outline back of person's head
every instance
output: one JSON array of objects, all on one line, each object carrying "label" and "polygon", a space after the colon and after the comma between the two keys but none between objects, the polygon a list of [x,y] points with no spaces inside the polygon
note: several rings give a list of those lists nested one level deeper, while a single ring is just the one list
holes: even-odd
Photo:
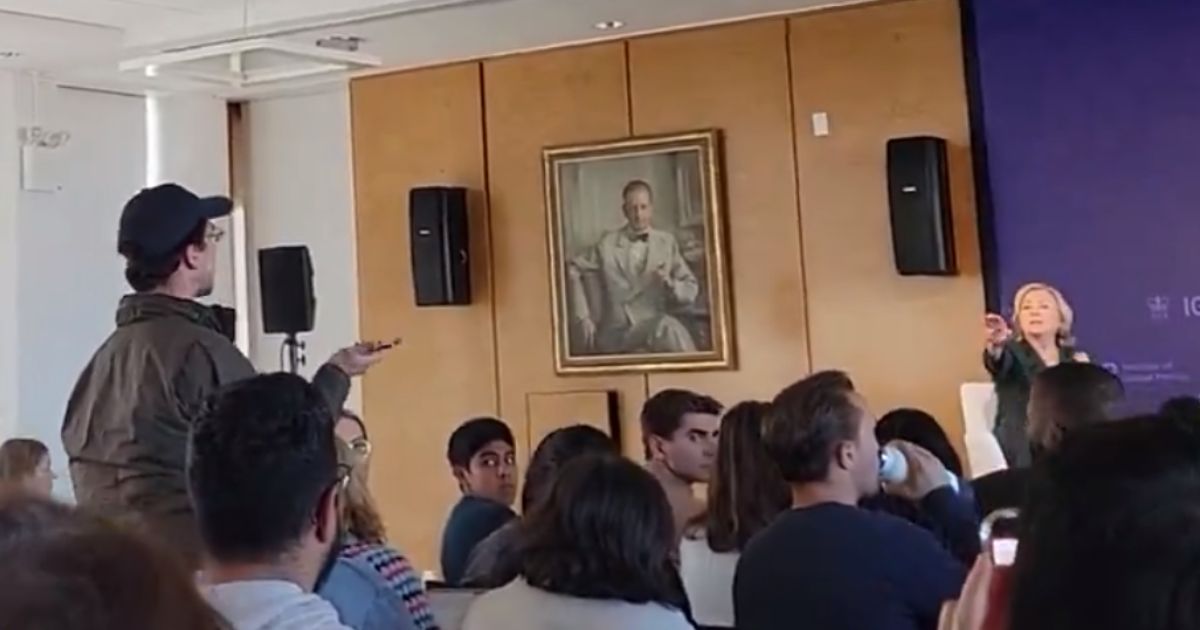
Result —
[{"label": "back of person's head", "polygon": [[706,511],[692,522],[692,527],[702,527],[709,547],[718,553],[740,551],[756,533],[767,527],[776,516],[790,505],[792,495],[776,464],[767,454],[762,439],[763,423],[770,405],[757,401],[746,401],[731,407],[722,418],[714,473],[708,487],[708,501]]},{"label": "back of person's head", "polygon": [[153,291],[163,286],[184,262],[190,248],[203,249],[207,248],[208,220],[199,221],[178,246],[163,254],[151,254],[146,252],[135,243],[121,243],[117,251],[126,259],[125,277],[129,285],[135,292],[142,293]]},{"label": "back of person's head", "polygon": [[224,233],[210,221],[229,214],[234,206],[230,199],[223,197],[201,198],[178,184],[166,183],[139,191],[124,205],[118,225],[117,250],[126,260],[125,276],[131,287],[138,293],[151,292],[167,286],[178,273],[175,291],[186,290],[190,297],[202,297],[211,293],[214,279],[216,252],[209,244],[218,242]]},{"label": "back of person's head", "polygon": [[342,526],[346,533],[361,541],[379,544],[386,542],[387,532],[368,484],[366,461],[363,455],[346,442],[338,438],[336,444],[339,467],[350,472],[342,498],[340,515]]},{"label": "back of person's head", "polygon": [[1161,415],[1190,421],[1200,423],[1200,398],[1193,396],[1178,396],[1170,399],[1163,403],[1160,409]]},{"label": "back of person's head", "polygon": [[[764,422],[763,439],[766,450],[779,467],[785,480],[793,484],[819,482],[828,479],[833,466],[845,458],[841,451],[843,446],[855,442],[864,418],[863,409],[856,403],[854,385],[845,373],[838,371],[825,371],[814,374],[791,385],[780,392],[773,401]],[[856,454],[855,456],[878,458],[878,454]]]},{"label": "back of person's head", "polygon": [[594,427],[580,424],[557,429],[546,435],[534,450],[525,473],[525,482],[521,495],[521,510],[527,513],[548,495],[555,479],[564,465],[581,456],[589,454],[606,454],[619,455],[619,449],[611,437]]},{"label": "back of person's head", "polygon": [[48,447],[41,442],[33,439],[14,438],[5,441],[0,447],[0,482],[20,483],[36,473],[38,466],[49,457]]},{"label": "back of person's head", "polygon": [[1025,630],[1059,630],[1071,628],[1119,628],[1123,630],[1179,630],[1200,628],[1200,424],[1154,415],[1081,428],[1066,437],[1057,451],[1035,468],[1027,505],[1021,517],[1021,539],[1016,563],[1010,627]]},{"label": "back of person's head", "polygon": [[686,601],[673,557],[675,545],[675,527],[672,513],[662,486],[643,468],[621,457],[609,455],[589,455],[573,459],[562,469],[548,499],[537,503],[521,525],[522,574],[530,585],[548,592],[589,599],[618,600],[633,603],[655,602],[682,609]]},{"label": "back of person's head", "polygon": [[947,470],[959,477],[964,476],[962,462],[942,427],[932,415],[920,409],[902,408],[887,412],[876,425],[875,432],[878,442],[883,445],[896,440],[906,441],[922,447],[935,456]]},{"label": "back of person's head", "polygon": [[0,629],[104,630],[218,630],[226,627],[223,621],[202,600],[192,580],[170,554],[105,521],[48,500],[23,493],[0,491],[0,554],[7,575],[0,593]]},{"label": "back of person's head", "polygon": [[338,477],[338,466],[333,429],[333,414],[319,392],[301,377],[283,373],[257,376],[231,385],[217,397],[208,413],[193,428],[187,476],[200,530],[208,554],[218,562],[271,562],[298,546],[303,538],[317,528],[323,528],[330,513],[336,523],[334,508]]},{"label": "back of person's head", "polygon": [[670,441],[682,426],[685,414],[719,415],[722,410],[721,404],[713,398],[692,391],[680,389],[666,389],[656,393],[644,403],[640,418],[644,442],[647,442],[647,457],[649,457],[648,439],[655,437]]},{"label": "back of person's head", "polygon": [[1033,378],[1029,406],[1029,433],[1033,444],[1044,450],[1054,450],[1065,434],[1080,427],[1112,419],[1115,405],[1124,399],[1124,388],[1120,380],[1110,372],[1095,364],[1074,362],[1056,365],[1040,372]]}]

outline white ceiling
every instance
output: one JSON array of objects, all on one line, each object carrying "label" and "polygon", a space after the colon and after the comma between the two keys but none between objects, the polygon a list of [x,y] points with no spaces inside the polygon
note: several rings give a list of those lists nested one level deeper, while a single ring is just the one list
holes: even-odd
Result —
[{"label": "white ceiling", "polygon": [[[61,82],[115,89],[198,89],[180,84],[149,83],[144,76],[116,72],[117,61],[137,55],[251,36],[275,36],[308,43],[327,35],[353,35],[367,39],[362,50],[383,59],[385,67],[406,67],[477,57],[774,13],[804,10],[864,0],[248,0],[0,0],[0,50],[21,53],[15,59],[0,59],[0,68],[37,70]],[[597,31],[595,23],[618,19],[626,24],[620,31]],[[258,93],[230,94],[226,96],[254,96]]]}]

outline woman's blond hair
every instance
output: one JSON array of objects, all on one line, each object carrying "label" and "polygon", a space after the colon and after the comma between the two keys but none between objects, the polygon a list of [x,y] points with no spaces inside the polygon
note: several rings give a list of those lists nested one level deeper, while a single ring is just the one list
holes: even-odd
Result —
[{"label": "woman's blond hair", "polygon": [[365,542],[376,543],[386,542],[386,530],[368,486],[365,462],[363,457],[341,439],[335,439],[339,463],[349,468],[349,480],[342,498],[341,518],[344,530],[357,539]]},{"label": "woman's blond hair", "polygon": [[49,454],[47,447],[40,441],[29,439],[14,438],[6,441],[0,447],[0,482],[19,482],[34,475],[38,466]]},{"label": "woman's blond hair", "polygon": [[1039,282],[1026,283],[1015,292],[1013,304],[1012,325],[1018,339],[1024,338],[1024,331],[1020,328],[1019,317],[1022,303],[1029,294],[1035,291],[1043,291],[1051,295],[1055,302],[1060,314],[1060,327],[1056,334],[1056,340],[1059,346],[1074,346],[1075,342],[1072,330],[1074,321],[1073,309],[1060,291],[1051,285]]}]

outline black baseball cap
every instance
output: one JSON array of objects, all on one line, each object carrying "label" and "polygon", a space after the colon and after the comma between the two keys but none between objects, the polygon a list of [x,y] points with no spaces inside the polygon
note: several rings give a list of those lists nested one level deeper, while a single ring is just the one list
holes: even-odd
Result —
[{"label": "black baseball cap", "polygon": [[178,184],[168,183],[142,190],[126,203],[120,218],[118,237],[118,251],[123,254],[130,253],[151,258],[168,255],[182,244],[201,222],[229,215],[233,206],[230,198],[218,196],[201,198]]}]

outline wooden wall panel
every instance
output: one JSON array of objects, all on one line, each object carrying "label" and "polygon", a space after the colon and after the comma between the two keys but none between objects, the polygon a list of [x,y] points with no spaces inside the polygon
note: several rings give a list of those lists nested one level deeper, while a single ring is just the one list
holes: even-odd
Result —
[{"label": "wooden wall panel", "polygon": [[488,165],[495,268],[501,412],[514,428],[527,426],[525,394],[586,389],[620,391],[626,451],[640,453],[636,418],[645,395],[645,376],[638,375],[586,376],[558,377],[554,372],[550,286],[541,155],[543,147],[623,137],[629,133],[624,48],[621,42],[484,61]]},{"label": "wooden wall panel", "polygon": [[[957,386],[979,376],[979,324],[983,305],[957,4],[949,0],[913,0],[822,12],[791,19],[790,28],[801,215],[808,287],[811,345],[814,368],[845,368],[851,373],[878,413],[897,405],[919,405],[938,416],[956,439],[962,435]],[[893,268],[885,182],[885,144],[888,138],[922,134],[945,137],[951,145],[950,168],[956,239],[961,275],[951,278],[903,278]],[[813,112],[829,113],[831,136],[813,137],[810,120]]]},{"label": "wooden wall panel", "polygon": [[[443,520],[458,494],[445,459],[446,440],[456,425],[469,416],[498,413],[483,145],[483,124],[479,64],[466,64],[355,80],[351,86],[360,292],[361,331],[365,338],[384,339],[402,335],[403,345],[367,375],[364,385],[364,414],[376,447],[373,457],[372,485],[396,545],[411,554],[418,567],[436,568]],[[474,304],[464,307],[417,308],[414,302],[409,244],[408,189],[434,183],[462,185],[472,190],[470,200]]]},{"label": "wooden wall panel", "polygon": [[724,137],[728,240],[738,360],[738,371],[652,374],[649,378],[651,392],[676,385],[715,395],[728,405],[747,398],[770,398],[784,385],[808,372],[803,280],[792,143],[786,21],[774,19],[631,40],[629,46],[633,124],[635,135],[711,127],[721,129]]},{"label": "wooden wall panel", "polygon": [[526,426],[527,436],[526,448],[530,452],[550,433],[558,429],[579,424],[585,424],[596,428],[611,436],[612,434],[610,400],[610,391],[572,391],[571,392],[537,393],[528,393],[526,402],[528,422]]},{"label": "wooden wall panel", "polygon": [[[355,80],[351,85],[362,329],[366,337],[405,336],[405,345],[366,379],[364,407],[378,449],[373,474],[377,495],[394,537],[422,569],[435,568],[441,527],[457,492],[442,458],[447,435],[465,416],[496,412],[513,426],[523,458],[540,426],[571,421],[574,391],[619,391],[624,449],[640,460],[639,410],[649,391],[679,385],[714,394],[726,401],[772,396],[779,387],[813,368],[847,368],[879,411],[900,404],[926,407],[947,424],[953,437],[961,435],[958,383],[978,377],[979,317],[983,307],[969,156],[965,92],[955,0],[913,0],[874,4],[497,59]],[[739,370],[711,372],[559,377],[554,371],[541,149],[548,146],[707,127],[724,130],[730,256]],[[892,268],[884,173],[884,144],[889,137],[926,133],[950,140],[952,188],[961,275],[954,278],[900,278]],[[472,196],[475,305],[459,308],[416,309],[413,305],[405,200],[409,186],[457,182],[480,192]],[[816,111],[829,112],[832,135],[813,138],[809,118]]]}]

